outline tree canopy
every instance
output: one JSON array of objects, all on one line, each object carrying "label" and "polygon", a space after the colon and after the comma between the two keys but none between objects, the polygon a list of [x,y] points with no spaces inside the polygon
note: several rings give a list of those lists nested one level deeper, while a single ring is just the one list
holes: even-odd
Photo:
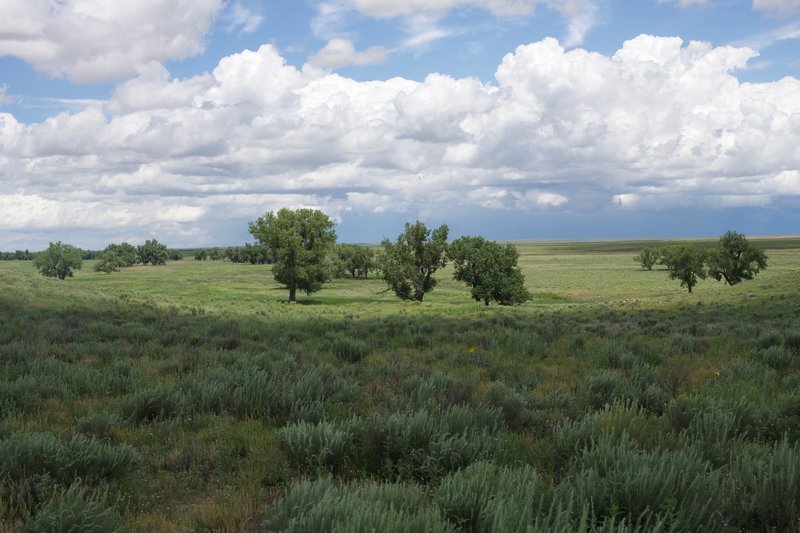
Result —
[{"label": "tree canopy", "polygon": [[664,249],[661,247],[647,247],[642,249],[640,253],[634,256],[633,260],[641,265],[644,270],[652,270],[653,266],[662,262],[664,254]]},{"label": "tree canopy", "polygon": [[34,260],[34,266],[39,270],[42,275],[49,277],[56,277],[63,281],[67,277],[72,277],[74,270],[81,269],[82,265],[82,250],[71,245],[62,243],[59,241],[55,243],[49,243],[49,247],[45,251],[38,254]]},{"label": "tree canopy", "polygon": [[693,288],[697,283],[698,279],[706,279],[707,273],[705,264],[706,254],[704,250],[695,247],[684,245],[677,245],[666,248],[663,258],[663,263],[667,268],[670,278],[680,280],[682,286],[687,287],[690,294]]},{"label": "tree canopy", "polygon": [[405,228],[394,243],[385,238],[382,242],[383,252],[380,263],[383,278],[396,295],[403,299],[422,301],[425,294],[433,289],[438,281],[432,276],[438,269],[445,267],[448,231],[447,224],[431,231],[421,222],[417,221],[414,225],[406,223]]},{"label": "tree canopy", "polygon": [[137,248],[126,242],[119,244],[110,244],[99,254],[97,263],[95,265],[95,271],[109,273],[118,271],[121,267],[129,267],[134,265],[140,261]]},{"label": "tree canopy", "polygon": [[295,302],[298,288],[310,294],[321,289],[323,284],[331,278],[331,254],[336,241],[336,234],[333,223],[326,214],[319,210],[305,209],[292,210],[284,208],[275,213],[270,211],[249,225],[249,231],[257,240],[271,249],[274,255],[273,274],[277,281],[287,286],[289,290],[289,302]]},{"label": "tree canopy", "polygon": [[350,244],[338,244],[335,248],[337,264],[337,269],[342,273],[348,273],[354,278],[358,276],[368,277],[368,272],[375,268],[375,250],[366,246]]},{"label": "tree canopy", "polygon": [[511,244],[502,245],[479,237],[462,237],[452,242],[448,248],[448,256],[454,266],[454,279],[466,283],[471,289],[472,297],[477,301],[482,301],[488,306],[493,299],[501,305],[517,305],[529,300],[531,296],[525,285],[524,276],[517,264],[519,255],[517,249]]},{"label": "tree canopy", "polygon": [[720,237],[718,247],[707,255],[707,260],[710,276],[718,281],[724,280],[728,285],[734,285],[744,280],[751,280],[759,272],[767,267],[767,257],[763,251],[755,247],[746,239],[744,235],[733,231],[729,231]]},{"label": "tree canopy", "polygon": [[137,247],[138,256],[143,265],[150,263],[153,265],[161,265],[166,264],[169,254],[167,246],[158,242],[155,238],[151,240],[147,240],[144,244]]}]

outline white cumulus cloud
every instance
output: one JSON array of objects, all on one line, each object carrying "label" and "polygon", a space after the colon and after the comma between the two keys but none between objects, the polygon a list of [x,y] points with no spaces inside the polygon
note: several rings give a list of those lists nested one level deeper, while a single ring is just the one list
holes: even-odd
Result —
[{"label": "white cumulus cloud", "polygon": [[154,61],[183,58],[200,53],[204,48],[203,38],[221,7],[223,0],[139,0],[135,2],[110,2],[103,0],[0,0],[0,54],[19,58],[51,76],[66,76],[77,82],[109,81],[123,78],[135,72],[140,65]]},{"label": "white cumulus cloud", "polygon": [[308,61],[312,66],[320,68],[334,70],[341,67],[351,65],[370,65],[383,62],[387,56],[387,50],[381,46],[376,46],[370,47],[363,51],[357,51],[353,43],[346,39],[335,38],[330,40],[322,49],[309,57]]}]

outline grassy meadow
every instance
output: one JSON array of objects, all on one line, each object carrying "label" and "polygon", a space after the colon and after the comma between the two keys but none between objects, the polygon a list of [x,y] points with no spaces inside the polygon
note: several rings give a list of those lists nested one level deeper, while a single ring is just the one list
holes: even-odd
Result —
[{"label": "grassy meadow", "polygon": [[283,304],[288,292],[273,282],[269,266],[186,259],[157,267],[132,267],[109,275],[93,272],[91,262],[65,282],[41,277],[30,262],[0,261],[0,531],[112,531],[333,531],[791,531],[800,529],[800,237],[751,240],[767,251],[770,266],[754,280],[731,287],[705,279],[690,294],[662,270],[642,271],[631,257],[650,242],[520,243],[520,263],[534,299],[519,308],[486,307],[472,300],[468,288],[452,281],[450,268],[438,273],[439,285],[420,303],[400,302],[377,278],[336,280],[314,295],[298,294],[298,305]]}]

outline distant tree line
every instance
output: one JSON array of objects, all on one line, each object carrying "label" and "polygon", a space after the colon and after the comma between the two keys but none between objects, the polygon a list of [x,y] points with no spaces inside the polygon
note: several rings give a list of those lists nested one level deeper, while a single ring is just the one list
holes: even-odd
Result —
[{"label": "distant tree line", "polygon": [[709,277],[732,286],[746,280],[752,280],[759,272],[767,267],[767,257],[764,252],[751,244],[744,235],[733,231],[729,231],[720,237],[716,247],[709,249],[686,245],[676,245],[644,248],[634,259],[643,269],[650,270],[657,265],[663,265],[668,272],[670,278],[680,281],[682,286],[686,287],[690,293],[699,280]]},{"label": "distant tree line", "polygon": [[219,260],[228,260],[234,263],[265,264],[270,264],[274,262],[274,253],[270,248],[262,244],[258,243],[253,244],[248,243],[243,246],[222,248],[216,247],[208,249],[200,249],[195,251],[194,255],[194,259],[200,261],[210,260],[214,261]]},{"label": "distant tree line", "polygon": [[33,253],[26,249],[27,250],[17,250],[13,252],[0,252],[0,260],[12,261],[13,260],[33,260],[37,253]]}]

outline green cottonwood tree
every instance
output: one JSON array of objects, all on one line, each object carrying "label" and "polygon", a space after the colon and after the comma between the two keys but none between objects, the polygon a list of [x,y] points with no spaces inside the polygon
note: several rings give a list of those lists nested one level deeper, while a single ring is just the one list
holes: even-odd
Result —
[{"label": "green cottonwood tree", "polygon": [[330,257],[336,240],[334,225],[326,214],[319,210],[305,209],[292,210],[284,208],[275,213],[270,211],[249,225],[249,231],[259,241],[271,249],[274,254],[273,275],[278,282],[286,285],[289,290],[289,302],[296,302],[296,292],[299,288],[308,294],[320,290],[323,284],[330,279],[331,273]]},{"label": "green cottonwood tree", "polygon": [[681,245],[666,248],[663,258],[663,263],[667,268],[670,279],[677,279],[681,281],[681,286],[687,287],[690,294],[693,288],[698,282],[698,278],[703,279],[707,278],[707,272],[705,267],[706,251],[691,246]]},{"label": "green cottonwood tree", "polygon": [[447,225],[443,225],[432,231],[418,220],[414,225],[406,223],[405,228],[394,243],[385,238],[382,242],[383,252],[379,265],[383,278],[396,295],[403,299],[409,299],[422,302],[425,294],[433,289],[438,281],[433,276],[437,269],[445,267],[448,231]]},{"label": "green cottonwood tree", "polygon": [[375,265],[375,251],[367,246],[350,244],[338,244],[335,248],[337,264],[337,269],[342,273],[348,273],[354,278],[358,276],[368,277],[369,271],[373,269]]},{"label": "green cottonwood tree", "polygon": [[653,266],[659,263],[663,257],[663,251],[661,248],[653,247],[647,247],[642,249],[638,255],[634,256],[633,260],[641,265],[643,269],[652,270]]},{"label": "green cottonwood tree", "polygon": [[153,265],[165,265],[169,255],[167,246],[158,242],[155,238],[151,240],[147,240],[144,244],[137,247],[138,256],[143,265],[150,263]]},{"label": "green cottonwood tree", "polygon": [[482,301],[488,306],[493,299],[501,305],[518,305],[530,299],[531,295],[524,285],[525,281],[524,276],[517,264],[519,253],[511,243],[504,245],[478,237],[461,237],[450,244],[448,250],[448,258],[454,262],[454,280],[465,282],[471,289],[472,297],[477,301]]},{"label": "green cottonwood tree", "polygon": [[724,279],[726,283],[732,286],[744,280],[751,280],[759,272],[767,267],[767,257],[763,251],[755,247],[746,239],[744,235],[733,231],[729,231],[720,237],[718,248],[709,253],[707,259],[710,276],[718,281]]},{"label": "green cottonwood tree", "polygon": [[63,244],[59,241],[55,243],[49,243],[48,249],[38,254],[34,260],[34,264],[41,274],[48,277],[57,277],[61,280],[73,276],[73,271],[82,268],[82,257],[83,253],[80,249],[68,244]]}]

